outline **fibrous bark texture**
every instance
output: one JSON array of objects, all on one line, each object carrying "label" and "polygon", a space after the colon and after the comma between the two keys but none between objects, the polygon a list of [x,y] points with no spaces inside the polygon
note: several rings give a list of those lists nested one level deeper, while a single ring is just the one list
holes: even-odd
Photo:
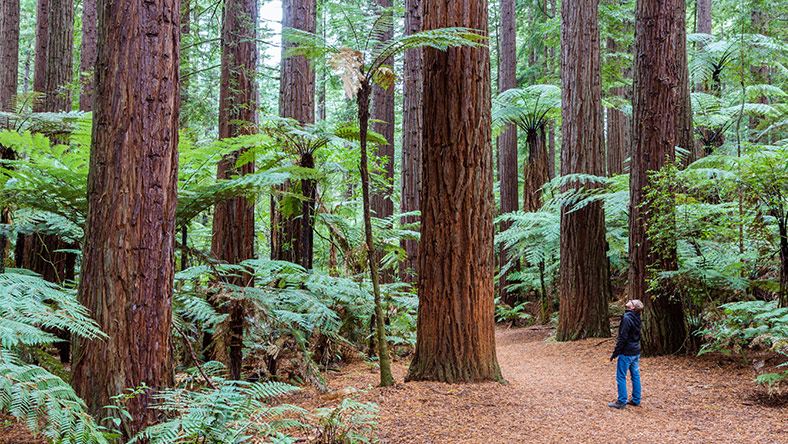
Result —
[{"label": "fibrous bark texture", "polygon": [[[387,89],[375,84],[372,88],[372,102],[371,117],[375,120],[372,125],[372,130],[384,136],[388,144],[375,147],[375,156],[379,159],[383,159],[382,172],[385,179],[385,186],[373,190],[371,202],[371,210],[376,218],[389,218],[393,213],[392,193],[394,170],[394,135],[395,125],[394,118],[395,108],[394,85],[389,85]],[[380,278],[380,284],[393,283],[393,272],[389,269],[381,269]],[[383,41],[393,38],[393,28],[387,25],[380,34],[379,38]],[[390,8],[393,0],[375,0],[378,8]],[[388,58],[382,63],[393,68],[394,62],[393,58]],[[379,264],[385,254],[382,250],[378,250],[376,256]],[[394,21],[390,12],[383,12],[390,17],[383,21],[387,23]]]},{"label": "fibrous bark texture", "polygon": [[99,0],[99,38],[92,138],[88,185],[88,210],[79,293],[80,302],[88,308],[108,339],[77,343],[74,350],[73,383],[76,391],[86,402],[91,413],[98,418],[115,412],[102,409],[112,403],[111,397],[144,384],[150,388],[125,403],[132,421],[124,421],[124,433],[128,438],[156,419],[156,411],[150,408],[154,392],[173,383],[171,351],[171,300],[173,288],[175,220],[178,156],[179,63],[179,0],[151,0],[144,2],[123,2]]},{"label": "fibrous bark texture", "polygon": [[548,161],[548,149],[546,145],[546,141],[545,126],[541,126],[533,131],[528,131],[526,135],[526,141],[528,148],[528,157],[524,165],[523,209],[526,212],[533,212],[538,210],[542,205],[541,198],[543,185],[548,182],[549,178]]},{"label": "fibrous bark texture", "polygon": [[[597,0],[564,0],[562,4],[561,25],[562,134],[561,175],[580,173],[600,175],[605,174],[605,154],[601,94],[600,45]],[[572,340],[588,337],[607,337],[610,333],[607,315],[609,292],[604,209],[600,203],[592,203],[576,211],[564,205],[561,210],[560,275],[560,301],[559,324],[556,336],[558,340]],[[578,185],[566,184],[564,191]]]},{"label": "fibrous bark texture", "polygon": [[[225,4],[224,19],[222,30],[222,66],[220,90],[219,138],[223,139],[253,132],[257,121],[257,100],[256,71],[257,60],[256,27],[258,12],[256,0],[227,0]],[[214,213],[211,252],[212,257],[224,263],[237,264],[254,257],[254,205],[246,196],[239,196],[216,204]],[[229,307],[222,308],[230,313],[229,326],[229,368],[231,379],[239,379],[241,372],[244,313],[242,302],[232,301]],[[249,162],[239,167],[235,165],[242,152],[236,151],[224,157],[217,167],[217,179],[226,179],[236,175],[245,175],[254,172],[254,162]],[[238,276],[224,278],[227,283],[242,287],[252,285],[252,277],[243,273]]]},{"label": "fibrous bark texture", "polygon": [[[401,213],[420,210],[422,149],[422,79],[423,75],[422,62],[422,48],[407,50],[404,55],[402,152],[401,165]],[[407,282],[415,282],[414,277],[418,276],[418,241],[410,239],[401,241],[406,253],[406,259],[400,266],[400,280]],[[411,35],[421,31],[422,27],[421,16],[421,0],[406,0],[405,27],[405,33]],[[403,223],[414,223],[420,219],[414,215],[403,219]]]},{"label": "fibrous bark texture", "polygon": [[[421,244],[419,254],[420,277],[418,286],[419,304],[416,351],[408,373],[408,380],[434,380],[450,382],[497,380],[501,377],[495,353],[493,258],[493,166],[490,124],[490,71],[489,52],[486,47],[441,50],[429,49],[424,50],[424,114],[432,119],[423,129],[423,170]],[[487,0],[428,0],[423,2],[424,30],[461,26],[479,30],[487,34]]]},{"label": "fibrous bark texture", "polygon": [[712,0],[697,0],[696,12],[697,16],[696,25],[697,26],[696,31],[698,33],[711,34],[712,30]]},{"label": "fibrous bark texture", "polygon": [[[629,117],[623,112],[614,108],[607,108],[607,176],[623,174],[625,170],[625,160],[629,155],[630,133],[631,122]],[[606,47],[609,54],[614,54],[627,49],[622,47],[612,38],[608,38]],[[628,99],[630,97],[629,88],[623,86],[611,89],[611,93],[617,96]],[[624,70],[624,77],[631,77],[631,70],[628,68]]]},{"label": "fibrous bark texture", "polygon": [[687,165],[697,160],[698,154],[694,136],[694,130],[691,103],[691,99],[689,83],[689,74],[686,43],[686,0],[679,0],[677,4],[676,11],[675,25],[678,36],[676,49],[677,53],[676,58],[676,62],[678,66],[680,103],[678,121],[678,130],[677,145],[687,151],[686,158],[682,164]]},{"label": "fibrous bark texture", "polygon": [[79,109],[82,111],[91,111],[93,104],[94,72],[96,59],[97,29],[97,17],[96,0],[82,0],[82,32],[80,70],[82,90],[79,101]]},{"label": "fibrous bark texture", "polygon": [[[20,0],[4,0],[0,5],[0,111],[13,111],[13,99],[16,95],[18,86],[18,74],[20,23]],[[4,272],[6,255],[7,239],[6,235],[0,235],[0,272]],[[0,146],[0,159],[13,159],[15,155],[12,149]],[[0,212],[0,223],[8,224],[8,211],[5,207]],[[0,121],[0,129],[5,129],[6,122]]]},{"label": "fibrous bark texture", "polygon": [[35,112],[55,112],[71,110],[71,99],[69,90],[66,88],[73,78],[73,35],[74,15],[73,0],[39,0],[36,39],[36,51],[34,67],[34,90],[44,95],[33,107]]},{"label": "fibrous bark texture", "polygon": [[[292,118],[303,124],[315,123],[315,72],[313,67],[305,56],[285,57],[286,51],[295,44],[283,40],[280,77],[279,116]],[[284,214],[280,211],[278,198],[273,195],[271,209],[271,259],[290,261],[311,269],[312,262],[312,241],[314,218],[305,213]],[[316,29],[316,0],[284,0],[282,4],[283,10],[283,26],[314,33]],[[301,190],[311,206],[310,214],[314,214],[314,195],[307,195],[306,191],[317,192],[313,184],[306,190]],[[284,147],[299,157],[298,163],[303,166],[309,161],[303,158],[306,153],[297,152],[293,147]],[[298,191],[295,183],[289,182],[278,188],[283,191]]]},{"label": "fibrous bark texture", "polygon": [[[518,210],[518,170],[517,147],[517,128],[515,124],[508,124],[503,132],[498,137],[498,172],[500,196],[500,214],[506,214]],[[501,0],[500,36],[501,44],[499,59],[499,68],[498,83],[499,93],[516,87],[516,64],[517,60],[516,49],[516,12],[514,0]],[[500,276],[499,293],[502,301],[512,306],[516,303],[516,294],[507,290],[506,286],[510,284],[507,272]],[[509,260],[509,254],[502,245],[499,252],[501,265],[506,264]],[[511,222],[502,222],[499,228],[502,232],[511,226]]]},{"label": "fibrous bark texture", "polygon": [[7,111],[12,110],[12,99],[17,94],[18,80],[18,72],[20,24],[20,4],[19,0],[3,0],[0,4],[0,111]]},{"label": "fibrous bark texture", "polygon": [[680,41],[675,22],[679,0],[639,0],[636,11],[635,61],[633,96],[633,138],[630,173],[630,219],[628,295],[630,299],[642,299],[645,305],[642,339],[644,354],[654,355],[674,352],[680,349],[686,336],[686,329],[680,300],[667,292],[652,294],[647,292],[650,267],[655,266],[663,270],[675,269],[676,250],[654,251],[654,247],[646,232],[651,207],[645,197],[650,180],[648,171],[656,171],[675,158],[675,148],[678,138],[679,116],[681,97],[679,65],[676,60]]}]

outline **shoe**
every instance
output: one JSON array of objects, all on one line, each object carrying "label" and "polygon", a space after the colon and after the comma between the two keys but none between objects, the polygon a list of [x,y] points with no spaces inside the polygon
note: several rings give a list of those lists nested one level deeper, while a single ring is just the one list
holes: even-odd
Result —
[{"label": "shoe", "polygon": [[615,402],[611,403],[608,404],[609,407],[617,409],[625,409],[627,405],[627,403],[623,403],[617,400]]},{"label": "shoe", "polygon": [[626,404],[629,405],[636,406],[636,407],[640,405],[640,403],[634,403],[631,399],[631,397],[627,402]]}]

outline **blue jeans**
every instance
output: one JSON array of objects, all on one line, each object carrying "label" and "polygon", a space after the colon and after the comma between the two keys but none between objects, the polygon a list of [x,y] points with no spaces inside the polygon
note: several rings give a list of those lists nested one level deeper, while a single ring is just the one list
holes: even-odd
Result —
[{"label": "blue jeans", "polygon": [[616,376],[618,395],[618,401],[622,403],[627,403],[627,392],[626,375],[628,370],[631,374],[632,386],[632,403],[639,404],[641,400],[641,384],[639,368],[639,355],[630,356],[618,355]]}]

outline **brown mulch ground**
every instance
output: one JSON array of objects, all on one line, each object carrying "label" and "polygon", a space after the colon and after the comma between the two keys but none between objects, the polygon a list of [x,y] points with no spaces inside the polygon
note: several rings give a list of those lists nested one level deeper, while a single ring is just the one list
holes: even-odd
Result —
[{"label": "brown mulch ground", "polygon": [[[457,385],[427,382],[402,383],[407,369],[405,362],[394,363],[393,370],[398,383],[395,387],[362,391],[378,383],[377,369],[364,362],[355,363],[327,377],[331,389],[339,391],[351,386],[362,390],[358,400],[376,402],[381,408],[378,436],[383,443],[686,443],[788,444],[788,407],[783,403],[768,403],[752,381],[756,371],[715,357],[675,357],[640,358],[643,389],[643,405],[619,411],[605,405],[616,397],[614,363],[608,362],[614,342],[594,339],[559,344],[548,338],[549,331],[541,329],[512,329],[497,331],[498,360],[508,385],[496,383]],[[307,390],[291,397],[288,401],[306,407],[329,407],[339,402]]]}]

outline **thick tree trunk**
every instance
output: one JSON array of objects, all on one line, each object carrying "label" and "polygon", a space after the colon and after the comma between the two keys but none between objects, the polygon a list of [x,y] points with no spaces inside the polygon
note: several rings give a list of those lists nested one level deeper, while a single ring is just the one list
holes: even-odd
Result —
[{"label": "thick tree trunk", "polygon": [[712,0],[697,0],[696,9],[696,33],[712,34]]},{"label": "thick tree trunk", "polygon": [[[375,152],[376,157],[385,159],[382,165],[382,172],[386,180],[386,186],[373,190],[371,202],[371,209],[376,218],[389,218],[393,213],[393,203],[392,199],[394,167],[394,117],[395,109],[394,85],[391,85],[386,89],[376,84],[372,88],[372,104],[371,117],[375,120],[372,125],[372,130],[384,136],[388,144],[376,147]],[[393,274],[390,269],[380,270],[380,284],[393,283]],[[383,41],[393,38],[393,28],[385,28],[380,34],[379,38]],[[374,0],[379,8],[390,8],[393,0]],[[376,258],[379,264],[385,254],[380,248],[376,253]],[[394,63],[393,57],[384,61],[384,65],[393,67]]]},{"label": "thick tree trunk", "polygon": [[74,15],[73,0],[40,0],[39,5],[39,18],[43,23],[37,23],[36,44],[36,57],[34,69],[34,90],[43,93],[43,98],[34,105],[34,112],[49,112],[70,111],[72,107],[70,93],[67,87],[73,79],[73,35]]},{"label": "thick tree trunk", "polygon": [[[294,43],[283,42],[280,83],[279,108],[279,116],[292,118],[304,124],[314,123],[315,115],[315,72],[307,58],[303,56],[285,57],[285,53]],[[304,214],[303,207],[301,214],[284,214],[280,211],[278,198],[273,196],[271,208],[271,255],[272,259],[289,261],[306,267],[312,263],[311,239],[303,239],[303,234],[308,231],[311,237],[314,225],[314,218]],[[314,33],[316,29],[316,0],[284,0],[282,4],[283,8],[283,26]],[[278,188],[281,190],[297,191],[296,184],[289,182]],[[303,158],[306,153],[292,153],[300,156],[298,163],[302,165],[308,160]],[[311,203],[311,214],[314,214],[314,203]],[[305,258],[304,252],[308,253]]]},{"label": "thick tree trunk", "polygon": [[[9,111],[13,109],[12,104],[12,99],[17,95],[18,79],[19,51],[20,21],[20,4],[19,0],[4,0],[0,5],[0,111]],[[0,122],[0,129],[4,126],[4,122]]]},{"label": "thick tree trunk", "polygon": [[[603,119],[601,99],[600,46],[597,0],[564,0],[562,4],[561,25],[562,134],[561,175],[581,173],[599,175],[605,175],[605,157]],[[560,277],[560,301],[559,324],[556,336],[558,340],[573,340],[588,337],[607,337],[610,333],[607,314],[609,292],[604,209],[600,203],[592,203],[577,211],[565,207],[561,208]],[[564,191],[577,185],[567,184]]]},{"label": "thick tree trunk", "polygon": [[[219,138],[224,139],[254,132],[257,121],[257,96],[256,75],[257,59],[256,26],[258,14],[257,0],[226,0],[222,33],[222,66],[220,90]],[[216,204],[214,213],[211,256],[224,263],[237,264],[254,257],[254,204],[243,195]],[[241,379],[242,347],[244,325],[244,311],[242,301],[232,301],[227,309],[230,315],[229,324],[229,366],[231,379]],[[217,179],[226,179],[232,176],[251,174],[254,170],[254,162],[249,162],[240,167],[235,167],[241,152],[236,151],[223,159],[218,165]],[[227,283],[241,287],[253,285],[253,276],[243,273],[238,276],[226,278]]]},{"label": "thick tree trunk", "polygon": [[538,130],[527,132],[526,141],[529,150],[529,154],[524,166],[524,178],[523,211],[528,212],[533,212],[541,208],[542,186],[549,181],[548,160],[548,153],[546,143],[545,127],[541,126]]},{"label": "thick tree trunk", "polygon": [[[19,46],[20,26],[20,0],[5,0],[0,3],[0,111],[13,111],[13,100],[17,93],[18,83]],[[0,273],[5,271],[7,240],[6,235],[0,235]],[[14,159],[15,155],[12,149],[0,146],[0,159]],[[8,209],[0,207],[0,223],[8,224]],[[0,129],[6,129],[7,123],[0,120]]]},{"label": "thick tree trunk", "polygon": [[[421,174],[422,160],[422,86],[423,82],[422,59],[422,48],[406,50],[404,56],[402,154],[401,163],[401,213],[416,211],[420,209]],[[406,259],[400,266],[400,279],[405,282],[415,282],[415,278],[419,275],[418,264],[418,248],[419,242],[415,240],[402,240],[402,246],[406,253]],[[421,31],[422,27],[421,18],[421,0],[406,0],[405,27],[406,34],[411,35]],[[415,216],[411,216],[404,219],[405,224],[418,222],[419,218]]]},{"label": "thick tree trunk", "polygon": [[650,184],[649,171],[656,171],[675,158],[674,147],[678,144],[680,110],[681,106],[680,67],[676,59],[680,40],[675,23],[679,0],[640,0],[637,5],[636,16],[635,65],[633,95],[633,140],[630,173],[630,219],[628,295],[630,299],[642,299],[645,305],[643,333],[643,354],[654,355],[676,352],[681,348],[686,337],[686,329],[680,300],[668,291],[653,294],[647,292],[651,266],[666,270],[675,269],[676,249],[662,249],[656,251],[646,232],[651,207],[646,198],[647,188]]},{"label": "thick tree trunk", "polygon": [[[501,376],[495,353],[493,257],[493,166],[490,123],[490,65],[488,48],[449,48],[444,52],[429,48],[424,50],[424,114],[432,119],[423,129],[423,156],[422,221],[419,260],[420,265],[418,322],[416,351],[407,376],[407,380],[433,380],[451,382],[499,380]],[[487,0],[425,0],[423,4],[424,30],[461,26],[479,30],[487,34]]]},{"label": "thick tree trunk", "polygon": [[[500,214],[507,214],[518,210],[518,186],[517,127],[513,124],[508,124],[505,129],[498,137],[498,172],[500,196]],[[514,0],[502,0],[500,5],[501,11],[500,27],[501,45],[499,56],[499,74],[498,81],[499,93],[517,87],[516,70],[517,57],[516,52],[516,12]],[[517,302],[517,294],[506,289],[509,284],[508,273],[503,273],[500,278],[499,287],[499,294],[503,302],[512,306]],[[510,260],[509,253],[501,245],[500,250],[500,262],[502,266]],[[499,231],[504,231],[511,226],[511,222],[501,222]]]},{"label": "thick tree trunk", "polygon": [[[629,154],[630,132],[631,123],[629,117],[622,111],[612,108],[607,108],[607,176],[623,174],[625,170],[625,161]],[[623,50],[613,38],[608,38],[606,47],[609,53],[613,54]],[[622,98],[628,98],[630,95],[627,87],[618,87],[612,89],[611,93]],[[624,76],[628,78],[632,71],[625,68]]]},{"label": "thick tree trunk", "polygon": [[82,90],[79,100],[79,109],[82,111],[91,111],[93,106],[94,70],[96,61],[97,41],[97,17],[96,0],[82,0],[82,33],[80,67],[81,82]]},{"label": "thick tree trunk", "polygon": [[88,183],[88,210],[79,293],[80,302],[88,308],[108,339],[75,342],[73,376],[74,389],[87,403],[90,413],[99,418],[116,412],[103,409],[112,403],[111,397],[144,384],[150,388],[125,403],[132,420],[123,424],[124,435],[129,437],[157,419],[158,412],[150,408],[155,392],[174,383],[171,353],[171,300],[173,288],[175,220],[178,159],[179,59],[179,0],[151,0],[144,3],[99,0],[99,37],[91,153]]}]

